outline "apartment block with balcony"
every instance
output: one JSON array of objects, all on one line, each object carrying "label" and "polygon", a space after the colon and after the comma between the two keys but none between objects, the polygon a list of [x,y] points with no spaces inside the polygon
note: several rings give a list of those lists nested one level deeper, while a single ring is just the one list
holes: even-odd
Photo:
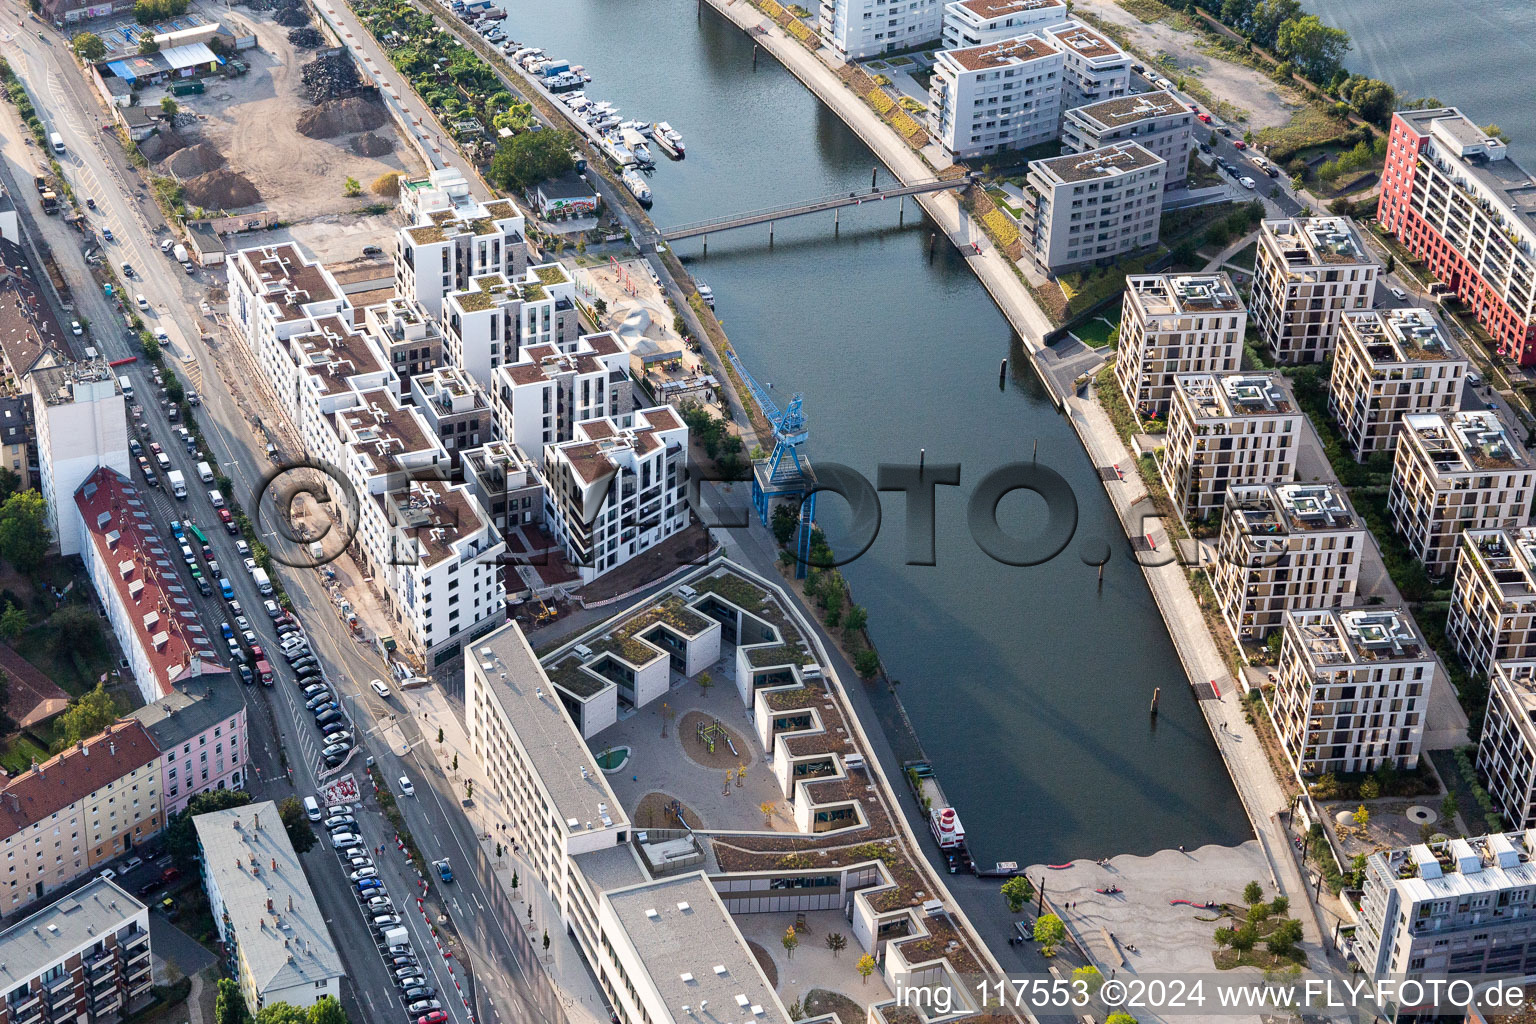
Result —
[{"label": "apartment block with balcony", "polygon": [[1536,829],[1536,660],[1521,658],[1494,662],[1489,669],[1489,696],[1476,759],[1477,772],[1494,804],[1507,821],[1522,829]]},{"label": "apartment block with balcony", "polygon": [[942,44],[944,49],[960,49],[983,45],[1011,38],[1066,21],[1069,13],[1065,0],[952,0],[943,7]]},{"label": "apartment block with balcony", "polygon": [[1229,276],[1224,271],[1212,274],[1142,275],[1127,277],[1121,317],[1119,346],[1115,364],[1115,378],[1127,405],[1141,419],[1167,419],[1177,374],[1196,372],[1223,373],[1240,369],[1247,312]]},{"label": "apartment block with balcony", "polygon": [[1333,354],[1344,313],[1370,309],[1380,266],[1365,247],[1352,222],[1342,217],[1267,220],[1261,223],[1251,304],[1253,320],[1272,356],[1282,364],[1321,362]]},{"label": "apartment block with balcony", "polygon": [[[1375,852],[1368,857],[1358,925],[1352,949],[1366,976],[1419,979],[1488,975],[1528,975],[1536,971],[1536,911],[1532,895],[1536,888],[1536,836],[1525,830]],[[1396,1018],[1398,1006],[1381,1008],[1387,1018]]]},{"label": "apartment block with balcony", "polygon": [[396,293],[425,310],[433,319],[443,319],[443,299],[452,292],[466,290],[474,278],[495,273],[519,279],[529,264],[529,252],[525,237],[525,215],[509,198],[482,202],[472,195],[468,183],[455,168],[436,169],[425,179],[400,181],[399,207],[409,224],[397,230],[394,255]]},{"label": "apartment block with balcony", "polygon": [[363,329],[371,338],[398,380],[405,382],[444,363],[443,338],[438,324],[420,305],[402,296],[395,296],[384,302],[365,308]]},{"label": "apartment block with balcony", "polygon": [[1460,407],[1462,390],[1469,364],[1428,309],[1401,308],[1344,313],[1329,386],[1329,408],[1350,451],[1359,462],[1378,452],[1393,450],[1401,418],[1408,414],[1452,412]]},{"label": "apartment block with balcony", "polygon": [[821,40],[843,61],[855,61],[885,53],[908,49],[937,40],[941,37],[943,13],[942,0],[822,0],[818,10],[818,24]]},{"label": "apartment block with balcony", "polygon": [[1498,352],[1524,366],[1536,365],[1536,178],[1510,158],[1505,141],[1488,134],[1456,108],[1397,111],[1390,126],[1377,219],[1471,310],[1498,343]]},{"label": "apartment block with balcony", "polygon": [[1017,36],[963,49],[940,51],[936,57],[929,89],[928,129],[954,160],[1031,146],[1056,137],[1062,86],[1063,53],[1039,34]]},{"label": "apartment block with balcony", "polygon": [[1132,59],[1099,31],[1080,22],[1068,20],[1046,29],[1046,35],[1064,54],[1063,93],[1061,107],[1063,111],[1129,95]]},{"label": "apartment block with balcony", "polygon": [[1228,490],[1234,486],[1287,483],[1294,477],[1302,420],[1287,382],[1279,373],[1177,374],[1161,468],[1174,506],[1187,523],[1213,520],[1224,510]]},{"label": "apartment block with balcony", "polygon": [[1156,244],[1158,237],[1166,161],[1134,142],[1120,142],[1098,150],[1032,161],[1027,174],[1021,235],[1026,251],[1038,266],[1051,272],[1092,263],[1106,263],[1119,255]]},{"label": "apartment block with balcony", "polygon": [[581,337],[568,353],[550,345],[537,345],[524,350],[521,360],[496,368],[491,395],[497,436],[513,443],[538,465],[542,465],[546,445],[572,439],[576,423],[608,417],[624,425],[633,410],[632,380],[629,375],[629,356],[614,334],[606,332]]},{"label": "apartment block with balcony", "polygon": [[1261,642],[1284,625],[1285,614],[1292,610],[1345,608],[1355,603],[1360,565],[1368,541],[1365,527],[1354,512],[1343,489],[1333,484],[1292,483],[1239,486],[1228,488],[1215,565],[1210,570],[1213,591],[1229,628],[1240,643]]},{"label": "apartment block with balcony", "polygon": [[572,440],[546,445],[543,472],[547,484],[545,520],[551,532],[565,546],[570,562],[578,568],[584,585],[685,529],[690,519],[686,498],[688,429],[679,416],[667,406],[634,411],[628,426],[608,417],[577,423]]},{"label": "apartment block with balcony", "polygon": [[1373,772],[1382,767],[1409,771],[1418,765],[1428,696],[1437,661],[1405,608],[1369,607],[1294,610],[1286,613],[1277,682],[1271,709],[1279,738],[1291,763],[1304,777],[1334,772]]},{"label": "apartment block with balcony", "polygon": [[1472,674],[1489,673],[1498,661],[1536,659],[1536,528],[1522,527],[1516,529],[1472,530],[1460,533],[1446,634]]},{"label": "apartment block with balcony", "polygon": [[471,279],[466,288],[450,293],[443,302],[444,353],[448,362],[468,372],[488,392],[494,388],[493,374],[496,367],[521,360],[528,347],[550,345],[563,352],[573,351],[582,330],[574,301],[574,286],[569,275],[559,263],[530,267],[518,278],[496,273]]},{"label": "apartment block with balcony", "polygon": [[490,406],[484,391],[466,372],[456,366],[441,366],[411,379],[411,392],[413,403],[448,454],[450,466],[457,468],[462,450],[478,447],[492,438],[494,424]]},{"label": "apartment block with balcony", "polygon": [[0,1024],[61,1024],[66,1021],[113,1024],[146,1007],[152,1000],[152,959],[148,908],[110,879],[97,878],[12,924],[0,937]]},{"label": "apartment block with balcony", "polygon": [[1509,435],[1495,413],[1486,410],[1404,416],[1399,434],[1389,495],[1389,508],[1394,528],[1433,577],[1443,577],[1453,570],[1459,534],[1464,531],[1522,527],[1529,521],[1536,473],[1526,452]]},{"label": "apartment block with balcony", "polygon": [[1083,153],[1123,141],[1134,141],[1166,161],[1164,188],[1176,188],[1187,180],[1189,157],[1195,146],[1193,130],[1196,123],[1195,114],[1170,92],[1160,91],[1127,95],[1065,110],[1062,128],[1062,141],[1066,152]]},{"label": "apartment block with balcony", "polygon": [[350,320],[352,307],[341,286],[322,264],[307,259],[293,242],[242,249],[225,261],[229,320],[243,340],[265,378],[260,382],[269,385],[285,408],[289,408],[297,389],[297,367],[286,344],[294,336],[315,332],[315,319],[332,316]]},{"label": "apartment block with balcony", "polygon": [[544,491],[536,463],[514,443],[498,439],[462,453],[460,464],[466,485],[498,532],[506,539],[516,527],[543,523]]}]

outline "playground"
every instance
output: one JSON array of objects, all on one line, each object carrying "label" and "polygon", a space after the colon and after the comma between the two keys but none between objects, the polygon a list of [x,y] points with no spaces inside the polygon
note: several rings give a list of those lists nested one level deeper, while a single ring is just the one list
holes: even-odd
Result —
[{"label": "playground", "polygon": [[689,711],[679,722],[678,734],[685,754],[691,761],[703,767],[724,770],[739,768],[744,762],[745,752],[750,750],[747,740],[737,732],[725,726],[718,718],[701,711]]}]

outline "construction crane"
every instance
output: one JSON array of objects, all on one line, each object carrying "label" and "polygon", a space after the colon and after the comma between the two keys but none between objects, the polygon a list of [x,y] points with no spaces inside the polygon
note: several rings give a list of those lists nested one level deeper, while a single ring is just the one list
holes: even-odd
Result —
[{"label": "construction crane", "polygon": [[775,500],[789,501],[798,505],[796,578],[803,578],[807,573],[815,509],[814,473],[808,458],[800,449],[808,440],[809,434],[803,410],[803,395],[796,392],[786,408],[781,411],[769,394],[744,367],[733,350],[727,355],[773,429],[774,446],[769,458],[755,461],[753,468],[753,504],[763,525],[769,526],[772,505]]}]

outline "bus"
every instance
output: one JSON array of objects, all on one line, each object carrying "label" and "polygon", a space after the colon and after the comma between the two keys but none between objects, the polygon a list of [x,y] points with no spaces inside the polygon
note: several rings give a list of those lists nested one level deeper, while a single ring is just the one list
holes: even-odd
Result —
[{"label": "bus", "polygon": [[208,538],[200,528],[189,520],[186,523],[186,527],[196,539],[200,545],[208,545]]}]

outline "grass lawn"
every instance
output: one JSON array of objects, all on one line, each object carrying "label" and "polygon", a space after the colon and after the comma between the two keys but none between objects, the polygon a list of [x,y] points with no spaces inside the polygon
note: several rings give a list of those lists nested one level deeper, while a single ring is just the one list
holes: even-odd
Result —
[{"label": "grass lawn", "polygon": [[899,67],[909,65],[915,63],[911,57],[905,56],[898,56],[890,59],[889,64],[894,67]]},{"label": "grass lawn", "polygon": [[1251,271],[1255,268],[1256,260],[1257,241],[1251,243],[1229,258],[1227,262]]},{"label": "grass lawn", "polygon": [[1160,245],[1114,266],[1061,275],[1057,280],[1067,301],[1066,315],[1071,316],[1085,312],[1112,295],[1124,290],[1126,276],[1143,273],[1147,265],[1165,254],[1168,250]]},{"label": "grass lawn", "polygon": [[74,652],[60,655],[54,642],[55,630],[45,623],[28,629],[13,645],[20,654],[55,682],[72,697],[77,697],[94,687],[98,678],[112,668],[109,654],[89,658]]},{"label": "grass lawn", "polygon": [[1297,151],[1312,147],[1325,145],[1338,139],[1348,131],[1348,125],[1336,119],[1309,102],[1297,110],[1285,125],[1278,127],[1267,127],[1260,130],[1257,136],[1257,142],[1266,152],[1278,145]]},{"label": "grass lawn", "polygon": [[1105,317],[1097,316],[1071,328],[1071,332],[1085,344],[1095,348],[1102,348],[1109,344],[1110,334],[1114,327],[1111,321]]},{"label": "grass lawn", "polygon": [[38,762],[46,761],[50,755],[47,750],[39,746],[23,734],[17,734],[9,740],[3,752],[0,752],[0,764],[9,774],[14,775],[28,770],[34,757]]},{"label": "grass lawn", "polygon": [[1020,219],[1022,212],[1015,204],[1013,198],[1000,188],[988,188],[986,192],[996,205],[1004,210],[1016,220]]},{"label": "grass lawn", "polygon": [[918,70],[908,72],[909,77],[925,92],[929,89],[933,75],[932,71]]}]

